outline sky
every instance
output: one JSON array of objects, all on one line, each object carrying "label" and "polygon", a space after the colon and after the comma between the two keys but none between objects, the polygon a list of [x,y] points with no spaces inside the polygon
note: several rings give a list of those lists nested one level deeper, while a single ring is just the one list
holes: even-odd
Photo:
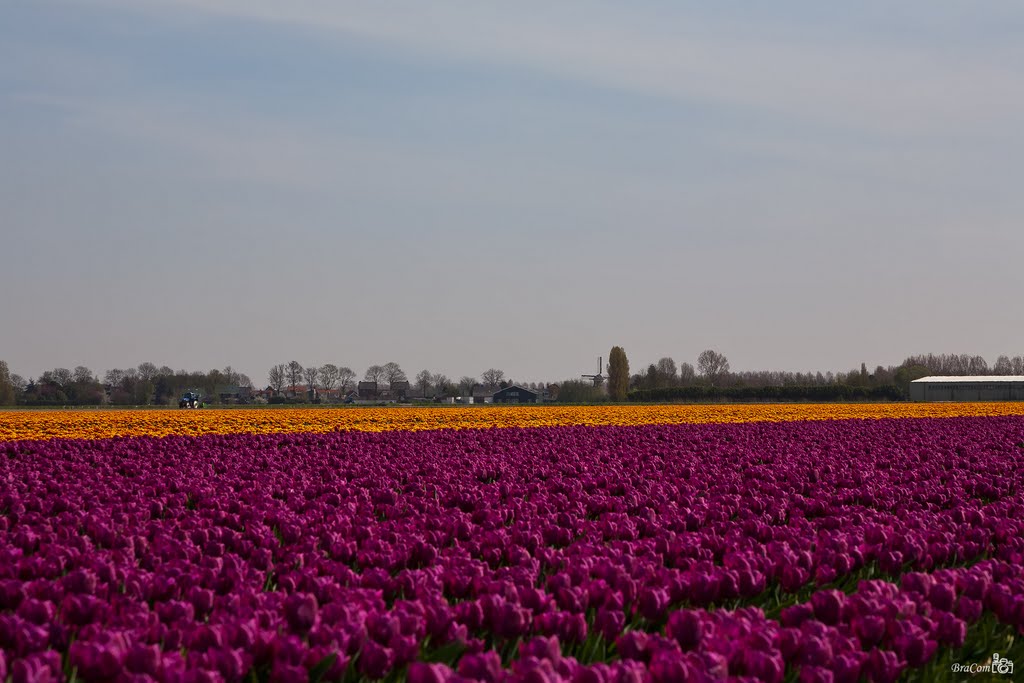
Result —
[{"label": "sky", "polygon": [[0,359],[26,378],[55,367],[128,368],[143,361],[198,371],[231,365],[262,385],[270,365],[290,361],[351,366],[360,376],[368,365],[397,361],[411,376],[423,368],[455,378],[496,367],[518,381],[558,380],[591,372],[614,344],[624,346],[634,372],[665,355],[691,364],[705,347],[725,353],[734,369],[838,370],[896,363],[915,353],[1023,354],[1024,146],[1024,7],[1017,1],[797,2],[557,2],[262,0],[8,0],[0,8]]}]

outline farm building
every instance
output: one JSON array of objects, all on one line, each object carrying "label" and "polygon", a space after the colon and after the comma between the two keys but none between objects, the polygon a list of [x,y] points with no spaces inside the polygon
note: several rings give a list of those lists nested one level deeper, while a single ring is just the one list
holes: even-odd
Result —
[{"label": "farm building", "polygon": [[376,381],[359,381],[357,389],[359,398],[364,399],[376,399],[378,396],[378,386]]},{"label": "farm building", "polygon": [[912,381],[910,385],[910,398],[914,401],[1017,401],[1024,400],[1024,376],[931,376]]},{"label": "farm building", "polygon": [[517,385],[511,385],[494,393],[492,400],[493,403],[537,403],[541,402],[542,398],[540,393]]},{"label": "farm building", "polygon": [[389,392],[391,398],[401,400],[405,400],[410,390],[410,382],[406,381],[395,381],[391,382],[390,381]]}]

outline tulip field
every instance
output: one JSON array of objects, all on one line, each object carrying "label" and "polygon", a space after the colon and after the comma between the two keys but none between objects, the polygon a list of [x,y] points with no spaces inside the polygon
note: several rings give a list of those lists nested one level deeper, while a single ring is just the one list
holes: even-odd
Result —
[{"label": "tulip field", "polygon": [[995,654],[1024,668],[1024,405],[960,404],[544,407],[318,410],[0,412],[0,681],[328,681],[652,683],[683,681],[878,681],[1013,680],[1012,675],[956,673],[958,665],[990,665]]}]

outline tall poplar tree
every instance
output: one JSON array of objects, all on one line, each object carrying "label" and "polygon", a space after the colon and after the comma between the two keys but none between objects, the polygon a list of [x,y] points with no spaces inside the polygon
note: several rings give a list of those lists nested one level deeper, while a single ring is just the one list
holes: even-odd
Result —
[{"label": "tall poplar tree", "polygon": [[13,405],[15,401],[15,391],[14,386],[11,380],[9,369],[5,361],[0,360],[0,405]]},{"label": "tall poplar tree", "polygon": [[609,396],[612,401],[621,401],[625,400],[629,381],[629,366],[627,357],[623,348],[615,345],[610,352],[608,360],[608,386]]}]

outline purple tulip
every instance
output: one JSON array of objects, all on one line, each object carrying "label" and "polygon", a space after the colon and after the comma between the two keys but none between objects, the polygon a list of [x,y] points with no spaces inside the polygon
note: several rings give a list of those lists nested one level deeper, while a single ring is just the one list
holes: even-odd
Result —
[{"label": "purple tulip", "polygon": [[784,679],[785,665],[781,656],[755,650],[743,650],[742,657],[743,671],[748,675],[769,683],[779,683]]},{"label": "purple tulip", "polygon": [[805,666],[801,668],[799,679],[801,683],[833,683],[834,679],[833,673],[829,669],[819,666]]},{"label": "purple tulip", "polygon": [[84,569],[77,569],[66,576],[63,581],[65,589],[70,593],[83,594],[91,594],[95,593],[97,585],[97,580],[95,574]]},{"label": "purple tulip", "polygon": [[954,648],[958,648],[962,647],[966,638],[967,630],[967,624],[962,620],[947,612],[940,615],[936,636],[939,642],[944,646]]},{"label": "purple tulip", "polygon": [[368,640],[363,644],[358,661],[358,665],[360,672],[372,678],[382,678],[390,672],[394,663],[394,654],[392,650],[379,644],[372,640]]},{"label": "purple tulip", "polygon": [[666,635],[676,641],[683,650],[690,650],[698,647],[703,637],[703,626],[699,612],[691,610],[682,610],[672,614],[669,618],[666,627]]},{"label": "purple tulip", "polygon": [[649,636],[643,632],[637,631],[630,631],[621,635],[616,641],[616,648],[620,656],[624,659],[640,660],[645,661],[649,658],[646,649]]},{"label": "purple tulip", "polygon": [[45,653],[38,653],[25,658],[15,660],[10,666],[9,672],[12,683],[56,683],[63,679],[60,658],[56,652],[50,651]]},{"label": "purple tulip", "polygon": [[452,672],[450,668],[443,664],[426,664],[422,662],[414,662],[409,668],[407,675],[407,679],[408,683],[445,683],[452,677]]},{"label": "purple tulip", "polygon": [[984,607],[981,601],[972,599],[964,595],[959,598],[956,610],[956,615],[968,623],[974,623],[981,617]]},{"label": "purple tulip", "polygon": [[784,628],[778,632],[778,647],[784,659],[787,663],[791,663],[797,660],[800,655],[803,645],[803,635],[797,628]]},{"label": "purple tulip", "polygon": [[879,643],[885,635],[886,631],[886,622],[883,617],[874,615],[864,615],[866,616],[855,617],[852,622],[853,630],[856,635],[864,647],[868,648]]},{"label": "purple tulip", "polygon": [[984,574],[976,573],[963,574],[959,581],[964,595],[969,598],[980,601],[984,598],[991,584],[990,578]]},{"label": "purple tulip", "polygon": [[639,594],[639,612],[646,619],[653,621],[659,621],[664,618],[666,612],[670,601],[668,593],[662,589],[646,589]]},{"label": "purple tulip", "polygon": [[655,656],[650,664],[649,670],[651,678],[654,683],[667,683],[691,680],[691,668],[687,661],[672,653],[662,652]]},{"label": "purple tulip", "polygon": [[783,625],[789,627],[798,627],[804,622],[815,617],[815,611],[813,605],[803,604],[798,604],[783,609],[780,616],[780,620]]},{"label": "purple tulip", "polygon": [[595,627],[607,641],[614,641],[620,634],[625,623],[625,615],[620,611],[601,608],[596,612],[595,623]]},{"label": "purple tulip", "polygon": [[496,652],[490,651],[482,654],[471,654],[461,657],[458,668],[458,674],[469,679],[483,681],[487,683],[497,683],[502,675],[502,666],[500,657]]},{"label": "purple tulip", "polygon": [[815,617],[824,624],[833,625],[839,621],[844,603],[844,595],[839,591],[835,590],[819,591],[813,595],[811,601]]},{"label": "purple tulip", "polygon": [[69,650],[69,660],[72,666],[76,667],[83,679],[102,680],[113,678],[123,667],[127,653],[119,646],[115,644],[101,644],[80,641],[72,644]]},{"label": "purple tulip", "polygon": [[160,667],[161,657],[160,647],[156,645],[148,645],[136,644],[131,647],[127,653],[125,663],[126,667],[130,672],[140,674],[147,674],[152,676],[156,676]]},{"label": "purple tulip", "polygon": [[928,593],[928,599],[935,608],[947,612],[953,611],[956,599],[956,593],[954,587],[948,584],[942,583],[937,583],[933,585]]},{"label": "purple tulip", "polygon": [[813,666],[824,666],[830,662],[833,656],[833,651],[830,643],[826,640],[819,637],[811,636],[805,638],[801,648],[800,660],[802,664]]},{"label": "purple tulip", "polygon": [[574,673],[572,679],[572,683],[611,683],[612,679],[607,667],[600,665],[578,668]]},{"label": "purple tulip", "polygon": [[525,658],[530,657],[534,657],[540,660],[549,660],[557,664],[561,658],[561,651],[559,642],[557,637],[535,637],[525,642],[520,645],[520,656]]},{"label": "purple tulip", "polygon": [[290,628],[297,633],[306,633],[312,628],[316,620],[318,612],[318,605],[315,596],[308,594],[291,594],[285,601],[284,607],[285,617]]},{"label": "purple tulip", "polygon": [[837,656],[830,667],[834,677],[835,683],[856,683],[861,680],[863,664],[866,656],[863,652],[847,652]]},{"label": "purple tulip", "polygon": [[24,584],[21,581],[13,579],[0,580],[0,609],[7,610],[13,610],[17,609],[26,596]]},{"label": "purple tulip", "polygon": [[872,649],[869,654],[864,666],[864,670],[868,680],[874,683],[894,683],[900,676],[905,666],[899,659],[895,652],[884,650]]},{"label": "purple tulip", "polygon": [[29,599],[21,603],[18,609],[18,614],[31,623],[39,625],[44,625],[49,623],[54,620],[56,609],[52,602],[33,599]]}]

